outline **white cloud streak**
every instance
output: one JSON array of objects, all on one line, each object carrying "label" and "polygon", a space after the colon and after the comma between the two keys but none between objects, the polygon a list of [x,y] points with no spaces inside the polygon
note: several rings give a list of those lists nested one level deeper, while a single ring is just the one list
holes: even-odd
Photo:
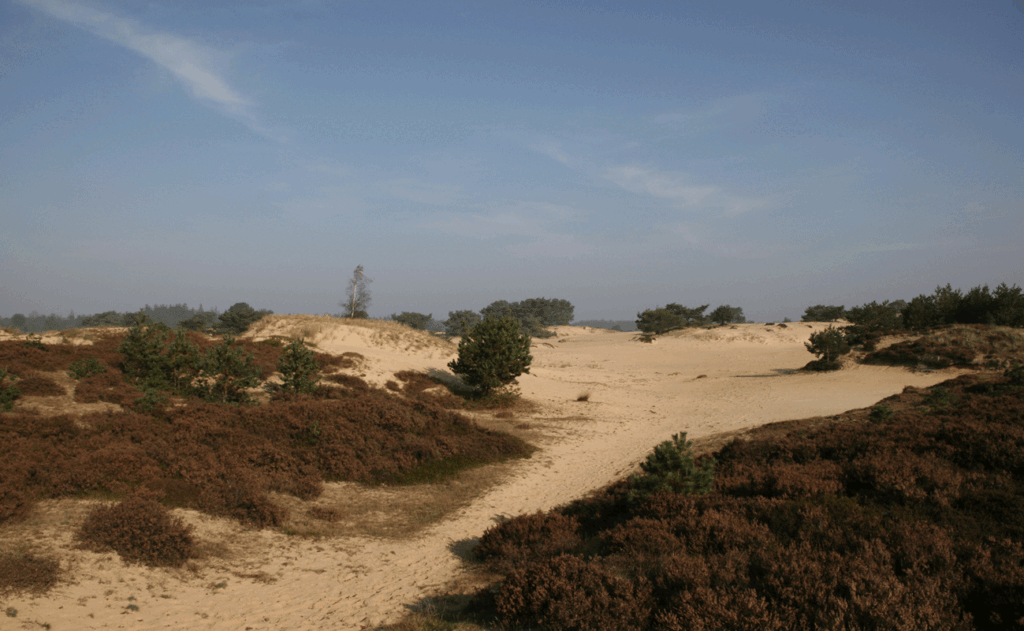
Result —
[{"label": "white cloud streak", "polygon": [[165,33],[152,32],[133,20],[63,0],[18,0],[24,4],[144,56],[168,71],[183,84],[195,99],[217,108],[224,113],[241,122],[254,131],[268,137],[274,137],[251,113],[252,103],[231,87],[220,69],[227,63],[227,54],[182,37]]},{"label": "white cloud streak", "polygon": [[717,210],[726,215],[733,216],[767,206],[767,200],[739,196],[725,192],[720,187],[691,184],[683,174],[662,172],[652,168],[628,165],[607,168],[603,176],[627,191],[668,200],[682,210]]}]

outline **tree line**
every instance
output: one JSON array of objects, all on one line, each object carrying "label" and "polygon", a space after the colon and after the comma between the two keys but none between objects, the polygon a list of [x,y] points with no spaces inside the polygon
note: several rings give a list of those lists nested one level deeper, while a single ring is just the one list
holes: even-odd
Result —
[{"label": "tree line", "polygon": [[987,284],[974,287],[966,292],[952,288],[951,283],[943,287],[939,285],[932,294],[921,294],[908,302],[903,300],[877,302],[873,301],[860,306],[847,309],[842,305],[815,305],[806,308],[801,321],[829,322],[844,319],[854,325],[864,327],[872,331],[923,330],[950,324],[983,324],[1016,327],[1024,327],[1024,294],[1019,286],[1002,283],[991,291]]},{"label": "tree line", "polygon": [[33,312],[28,315],[17,313],[9,318],[0,318],[0,327],[14,328],[24,333],[40,333],[46,331],[98,327],[132,327],[141,322],[165,325],[170,328],[217,333],[238,334],[245,331],[250,324],[274,312],[266,309],[258,310],[240,301],[221,314],[217,309],[206,310],[200,305],[198,309],[190,308],[184,303],[173,305],[146,305],[140,310],[133,312],[108,311],[89,315],[76,315],[72,310],[66,318],[55,314],[43,315]]}]

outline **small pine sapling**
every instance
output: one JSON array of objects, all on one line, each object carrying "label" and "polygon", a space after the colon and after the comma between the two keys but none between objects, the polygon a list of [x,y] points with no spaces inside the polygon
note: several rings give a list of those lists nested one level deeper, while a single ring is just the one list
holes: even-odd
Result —
[{"label": "small pine sapling", "polygon": [[706,494],[712,490],[716,461],[712,458],[703,459],[698,468],[692,453],[692,442],[686,440],[686,432],[673,435],[671,441],[665,441],[658,445],[641,465],[644,476],[632,475],[629,480],[631,489],[628,496],[630,502],[638,503],[652,494],[660,492],[670,492],[686,494]]},{"label": "small pine sapling", "polygon": [[311,393],[316,387],[318,380],[319,366],[312,351],[307,348],[302,340],[298,339],[291,342],[285,349],[279,360],[278,369],[282,374],[282,389],[293,392]]}]

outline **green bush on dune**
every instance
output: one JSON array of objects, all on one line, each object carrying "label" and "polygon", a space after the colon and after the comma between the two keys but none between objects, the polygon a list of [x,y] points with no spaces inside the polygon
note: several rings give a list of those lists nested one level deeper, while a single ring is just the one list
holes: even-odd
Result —
[{"label": "green bush on dune", "polygon": [[466,384],[476,388],[485,396],[494,390],[514,383],[518,376],[528,372],[532,357],[529,353],[531,340],[529,335],[520,331],[520,323],[512,316],[497,318],[488,318],[478,324],[461,339],[458,349],[458,359],[449,363],[449,368],[456,374],[461,376]]}]

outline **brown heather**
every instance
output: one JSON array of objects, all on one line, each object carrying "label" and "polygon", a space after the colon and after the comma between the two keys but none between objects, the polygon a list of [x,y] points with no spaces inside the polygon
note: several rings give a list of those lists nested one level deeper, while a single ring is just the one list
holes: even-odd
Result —
[{"label": "brown heather", "polygon": [[[281,492],[307,499],[318,497],[325,481],[347,480],[375,484],[400,484],[437,480],[470,466],[528,455],[532,449],[517,438],[483,429],[464,416],[441,407],[425,396],[415,399],[373,387],[353,375],[334,374],[329,378],[344,387],[324,386],[314,395],[275,396],[263,406],[245,407],[177,397],[164,409],[149,413],[126,411],[46,416],[15,410],[0,414],[0,522],[24,516],[35,499],[103,493],[123,494],[130,488],[149,489],[170,506],[194,508],[261,526],[281,524],[287,513],[268,499],[269,492]],[[127,407],[139,401],[143,393],[125,381],[120,368],[119,335],[97,335],[93,345],[56,344],[42,350],[9,341],[0,342],[0,367],[9,366],[12,372],[65,371],[73,361],[95,357],[107,370],[77,382],[75,398],[78,402],[106,401]],[[264,379],[274,371],[282,348],[273,344],[241,340],[245,350],[253,352]],[[335,361],[322,358],[322,365],[335,366],[362,360],[354,352]],[[188,334],[201,347],[216,343],[204,335]]]},{"label": "brown heather", "polygon": [[885,402],[895,412],[891,419],[868,421],[869,410],[850,412],[846,424],[807,424],[800,433],[761,432],[766,437],[733,442],[716,452],[715,491],[705,496],[659,493],[638,504],[627,502],[627,480],[554,511],[513,518],[486,531],[476,554],[489,569],[505,574],[488,609],[499,624],[512,628],[685,630],[866,629],[1024,629],[1024,395],[1024,388],[989,373],[960,377],[929,389],[910,388]]},{"label": "brown heather", "polygon": [[195,544],[191,534],[192,528],[184,524],[180,519],[172,517],[164,506],[150,498],[135,494],[114,505],[96,507],[87,517],[78,534],[83,546],[98,552],[109,550],[116,551],[125,562],[141,563],[152,566],[179,566],[195,555]]}]

